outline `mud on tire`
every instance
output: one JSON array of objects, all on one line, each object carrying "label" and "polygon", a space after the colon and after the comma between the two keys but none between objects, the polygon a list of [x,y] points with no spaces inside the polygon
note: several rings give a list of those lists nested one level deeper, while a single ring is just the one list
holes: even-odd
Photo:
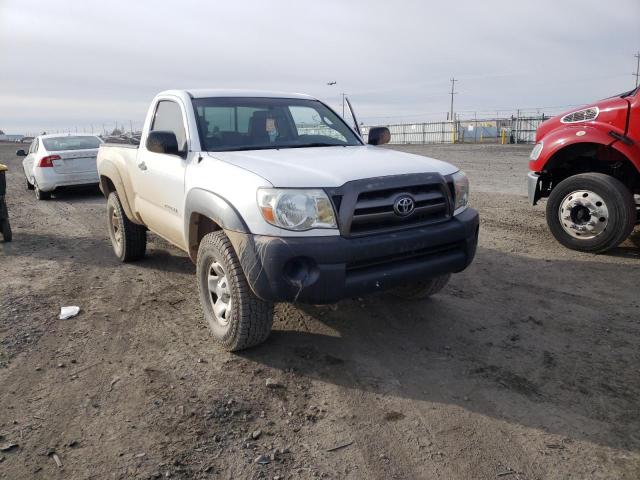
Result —
[{"label": "mud on tire", "polygon": [[107,218],[109,235],[115,255],[123,262],[128,262],[137,260],[143,257],[146,251],[146,228],[130,221],[126,215],[116,192],[111,192],[108,197],[107,204]]},{"label": "mud on tire", "polygon": [[436,277],[431,279],[410,284],[395,288],[391,292],[394,296],[407,300],[414,300],[427,298],[441,291],[446,286],[450,279],[451,274],[448,274]]},{"label": "mud on tire", "polygon": [[[259,344],[265,341],[271,332],[273,316],[273,304],[262,300],[253,293],[247,281],[237,256],[227,236],[221,231],[205,234],[199,246],[196,267],[199,294],[205,318],[216,340],[228,351],[242,350]],[[222,314],[223,305],[217,304],[217,294],[224,295],[228,309]]]}]

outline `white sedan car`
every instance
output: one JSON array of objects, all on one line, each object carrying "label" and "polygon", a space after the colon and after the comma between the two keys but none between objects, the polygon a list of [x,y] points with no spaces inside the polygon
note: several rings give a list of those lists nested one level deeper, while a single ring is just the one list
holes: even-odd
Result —
[{"label": "white sedan car", "polygon": [[62,135],[58,134],[36,136],[30,145],[28,152],[20,149],[15,153],[19,156],[24,156],[23,165],[27,188],[35,190],[36,198],[40,200],[48,200],[54,190],[61,187],[99,184],[99,179],[96,164],[96,158],[99,146],[104,142],[96,135],[84,134]]}]

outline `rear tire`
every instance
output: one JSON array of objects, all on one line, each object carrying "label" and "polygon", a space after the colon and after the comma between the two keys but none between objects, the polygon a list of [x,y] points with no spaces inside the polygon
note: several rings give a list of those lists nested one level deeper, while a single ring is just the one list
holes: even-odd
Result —
[{"label": "rear tire", "polygon": [[257,345],[265,341],[271,332],[273,315],[273,304],[262,300],[253,293],[247,281],[237,256],[227,236],[221,231],[205,234],[199,246],[196,267],[199,294],[204,315],[215,338],[226,351],[237,351]]},{"label": "rear tire", "polygon": [[25,184],[26,190],[34,190],[34,185],[30,183],[28,178],[25,175]]},{"label": "rear tire", "polygon": [[446,286],[450,279],[451,274],[446,274],[428,280],[417,282],[396,288],[390,291],[392,294],[400,298],[407,300],[425,299],[439,292]]},{"label": "rear tire", "polygon": [[636,222],[637,214],[633,194],[622,182],[611,176],[599,173],[587,173],[572,176],[562,181],[552,191],[547,202],[546,218],[549,229],[556,239],[567,248],[587,252],[604,252],[619,245],[630,235]]},{"label": "rear tire", "polygon": [[34,187],[35,195],[36,199],[40,201],[47,200],[51,199],[51,192],[47,192],[41,191],[37,184],[37,183],[34,182]]},{"label": "rear tire", "polygon": [[146,228],[130,221],[126,215],[116,192],[111,192],[108,197],[107,202],[107,218],[109,234],[114,252],[121,262],[129,262],[137,260],[145,256],[146,248]]}]

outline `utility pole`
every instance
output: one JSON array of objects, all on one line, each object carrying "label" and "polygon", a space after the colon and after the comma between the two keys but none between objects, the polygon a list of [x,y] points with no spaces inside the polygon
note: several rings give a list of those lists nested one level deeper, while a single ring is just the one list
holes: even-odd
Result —
[{"label": "utility pole", "polygon": [[455,84],[458,80],[454,79],[456,78],[452,78],[450,79],[451,83],[451,90],[450,94],[451,96],[450,113],[449,118],[453,123],[454,117],[454,107],[453,109],[454,101],[454,95],[458,93],[454,91]]},{"label": "utility pole", "polygon": [[640,51],[633,56],[637,59],[637,65],[635,74],[633,74],[636,78],[635,87],[637,88],[639,84],[640,74]]},{"label": "utility pole", "polygon": [[345,116],[345,99],[346,93],[342,92],[344,93],[341,93],[342,99],[342,117],[344,120]]}]

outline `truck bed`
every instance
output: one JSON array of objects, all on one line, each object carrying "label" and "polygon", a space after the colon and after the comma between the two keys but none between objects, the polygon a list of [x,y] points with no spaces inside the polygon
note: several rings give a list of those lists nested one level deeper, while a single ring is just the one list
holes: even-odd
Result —
[{"label": "truck bed", "polygon": [[116,142],[106,142],[102,144],[101,143],[100,148],[109,147],[128,148],[133,149],[137,149],[139,148],[139,144],[120,143]]}]

